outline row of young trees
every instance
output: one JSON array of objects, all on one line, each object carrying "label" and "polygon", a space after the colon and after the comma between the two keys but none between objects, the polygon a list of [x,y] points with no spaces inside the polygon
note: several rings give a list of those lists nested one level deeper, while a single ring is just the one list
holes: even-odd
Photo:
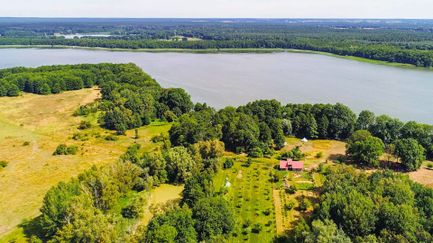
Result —
[{"label": "row of young trees", "polygon": [[325,167],[326,180],[321,190],[320,202],[315,208],[310,224],[302,220],[294,230],[292,235],[294,242],[431,242],[433,231],[433,190],[411,181],[407,176],[387,171],[370,174],[359,172],[348,166]]},{"label": "row of young trees", "polygon": [[[187,113],[180,117],[170,130],[170,140],[175,145],[186,145],[208,140],[217,139],[223,141],[228,149],[235,152],[245,152],[254,157],[260,157],[264,155],[272,155],[272,149],[279,149],[284,146],[286,136],[292,135],[298,137],[345,140],[351,137],[356,130],[367,130],[369,134],[377,138],[373,141],[369,137],[366,143],[371,143],[385,149],[385,144],[388,149],[395,147],[396,155],[402,159],[409,153],[401,152],[403,147],[402,143],[416,142],[415,146],[420,145],[423,150],[422,154],[433,159],[433,126],[411,122],[404,123],[398,120],[384,115],[376,117],[374,113],[367,111],[363,111],[357,116],[346,106],[339,104],[334,105],[328,104],[295,104],[281,105],[277,100],[259,100],[237,108],[228,107],[218,111],[201,104],[196,105],[193,112]],[[356,137],[352,143],[358,142]]]}]

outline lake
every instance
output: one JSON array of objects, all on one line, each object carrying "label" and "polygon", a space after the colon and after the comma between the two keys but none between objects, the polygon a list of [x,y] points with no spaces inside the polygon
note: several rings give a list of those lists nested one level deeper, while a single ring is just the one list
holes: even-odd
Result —
[{"label": "lake", "polygon": [[232,54],[225,53],[217,54],[169,53],[123,52],[100,51],[73,49],[0,49],[0,67],[28,66],[33,67],[42,65],[110,62],[117,63],[135,63],[152,76],[164,87],[181,87],[187,90],[195,102],[205,102],[218,108],[230,105],[236,106],[258,99],[276,99],[284,103],[334,103],[339,102],[347,105],[357,112],[367,109],[379,114],[386,114],[406,121],[411,120],[433,124],[433,71],[401,68],[367,63],[324,55],[300,53]]}]

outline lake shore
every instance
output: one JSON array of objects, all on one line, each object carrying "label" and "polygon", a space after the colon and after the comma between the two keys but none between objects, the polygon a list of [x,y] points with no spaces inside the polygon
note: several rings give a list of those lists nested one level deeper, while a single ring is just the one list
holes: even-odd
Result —
[{"label": "lake shore", "polygon": [[139,48],[137,49],[121,48],[87,47],[77,46],[70,46],[58,45],[54,46],[46,45],[0,45],[0,49],[18,48],[17,49],[23,48],[48,49],[76,49],[87,50],[102,51],[125,52],[138,52],[161,53],[167,53],[171,52],[176,53],[191,53],[200,54],[237,53],[252,53],[256,54],[265,53],[267,54],[272,53],[279,53],[284,52],[299,53],[323,55],[339,58],[380,65],[392,66],[393,67],[413,69],[431,71],[433,68],[418,67],[414,65],[401,63],[389,62],[353,56],[344,56],[326,52],[314,51],[310,50],[294,49],[270,48],[236,48],[214,49],[191,49],[169,48]]}]

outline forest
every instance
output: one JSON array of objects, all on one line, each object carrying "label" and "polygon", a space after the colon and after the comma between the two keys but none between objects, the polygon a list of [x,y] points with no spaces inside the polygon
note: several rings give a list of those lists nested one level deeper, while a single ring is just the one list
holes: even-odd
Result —
[{"label": "forest", "polygon": [[[346,141],[346,158],[335,163],[321,165],[313,171],[324,177],[324,183],[317,186],[319,197],[310,216],[303,217],[293,230],[285,234],[284,239],[299,242],[432,242],[433,190],[412,181],[404,174],[391,171],[392,167],[383,167],[378,161],[385,152],[398,158],[399,171],[417,171],[426,158],[433,159],[433,126],[412,121],[408,122],[366,111],[356,114],[348,107],[342,104],[282,104],[275,100],[258,100],[239,107],[228,107],[218,110],[201,103],[193,103],[189,94],[182,89],[164,88],[134,64],[83,64],[77,65],[47,66],[35,68],[13,68],[0,70],[0,95],[5,96],[19,96],[23,92],[48,95],[95,86],[100,88],[101,98],[93,103],[78,108],[73,115],[83,117],[93,114],[98,115],[98,124],[122,137],[129,130],[156,122],[166,121],[172,125],[168,132],[151,138],[159,147],[152,152],[143,152],[139,143],[132,144],[116,163],[88,170],[68,182],[61,182],[46,193],[40,211],[41,215],[29,223],[31,242],[176,242],[223,241],[231,237],[237,237],[238,219],[234,214],[234,207],[225,195],[229,189],[217,190],[214,180],[219,172],[231,169],[237,161],[225,156],[226,153],[245,154],[247,161],[241,165],[246,172],[256,158],[303,157],[298,147],[285,153],[281,151],[289,137]],[[151,189],[165,183],[183,185],[182,199],[176,203],[168,204],[145,225],[139,223]],[[61,144],[52,155],[59,156],[72,156],[71,148]],[[244,223],[243,228],[257,234],[263,230],[261,224]],[[281,179],[273,171],[266,173],[275,184]],[[373,173],[362,172],[354,167],[364,169],[378,169]],[[84,130],[90,127],[83,121],[78,128]],[[264,216],[271,212],[264,210]]]},{"label": "forest", "polygon": [[[198,50],[215,49],[219,50],[228,49],[277,49],[275,48],[305,50],[325,52],[343,56],[352,56],[382,61],[409,64],[421,67],[433,67],[433,22],[426,20],[401,20],[397,21],[375,20],[362,20],[358,21],[344,20],[314,20],[290,19],[284,20],[230,19],[226,20],[208,19],[73,19],[59,19],[56,23],[51,19],[36,20],[32,19],[6,19],[0,20],[0,45],[18,45],[69,46],[138,49],[191,49]],[[106,33],[108,37],[86,36],[79,38],[67,38],[53,34],[65,34],[63,35],[81,33]]]}]

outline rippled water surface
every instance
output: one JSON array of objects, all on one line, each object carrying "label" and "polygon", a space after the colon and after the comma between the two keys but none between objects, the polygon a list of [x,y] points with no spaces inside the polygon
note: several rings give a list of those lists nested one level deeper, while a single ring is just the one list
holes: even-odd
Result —
[{"label": "rippled water surface", "polygon": [[405,120],[415,120],[433,124],[433,71],[416,70],[378,65],[321,55],[298,53],[242,54],[204,54],[170,53],[120,52],[81,50],[76,49],[0,49],[0,67],[35,66],[54,64],[96,63],[103,62],[123,63],[134,62],[151,75],[164,87],[182,87],[190,93],[194,101],[205,102],[218,108],[230,105],[237,106],[256,99],[267,99],[274,98],[284,103],[333,103],[340,102],[350,106],[356,113],[366,108],[380,114],[386,114]]}]

